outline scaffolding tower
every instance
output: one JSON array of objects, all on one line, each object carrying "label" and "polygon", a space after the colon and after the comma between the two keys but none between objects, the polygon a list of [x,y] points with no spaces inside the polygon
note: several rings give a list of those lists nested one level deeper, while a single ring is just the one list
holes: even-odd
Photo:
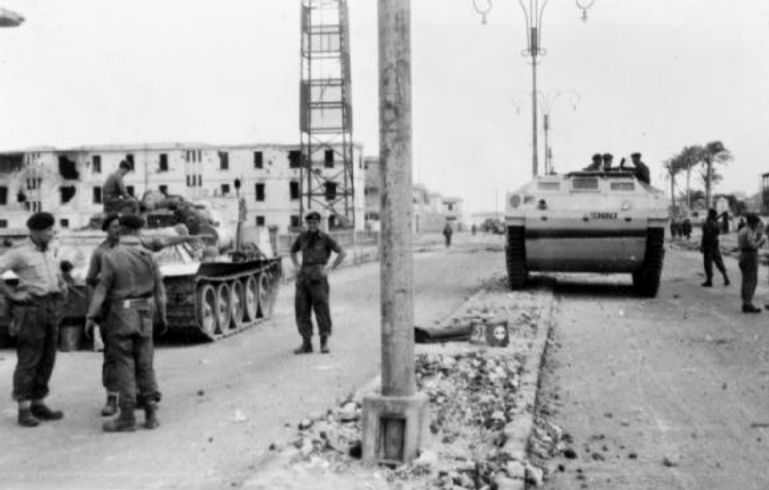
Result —
[{"label": "scaffolding tower", "polygon": [[301,23],[301,69],[300,102],[301,161],[300,172],[300,220],[311,209],[327,214],[329,228],[354,227],[355,223],[354,152],[353,152],[348,8],[346,0],[302,0]]}]

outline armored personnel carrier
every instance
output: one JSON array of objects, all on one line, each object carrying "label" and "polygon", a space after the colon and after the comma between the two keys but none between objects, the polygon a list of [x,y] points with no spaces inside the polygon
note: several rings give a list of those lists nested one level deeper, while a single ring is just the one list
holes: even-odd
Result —
[{"label": "armored personnel carrier", "polygon": [[653,298],[658,292],[664,256],[664,233],[668,217],[668,202],[663,192],[637,180],[631,170],[611,171],[581,171],[564,174],[540,176],[506,196],[506,262],[509,284],[513,290],[524,287],[530,271],[590,272],[597,273],[631,273],[634,290],[640,295]]}]

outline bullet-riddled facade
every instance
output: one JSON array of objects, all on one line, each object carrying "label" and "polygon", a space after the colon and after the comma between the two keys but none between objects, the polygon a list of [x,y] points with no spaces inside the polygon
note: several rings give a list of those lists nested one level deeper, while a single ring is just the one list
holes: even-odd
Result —
[{"label": "bullet-riddled facade", "polygon": [[[277,226],[280,231],[301,225],[299,217],[301,190],[300,175],[301,151],[299,145],[268,144],[215,146],[204,144],[168,144],[164,145],[128,145],[92,146],[66,149],[44,148],[0,153],[0,230],[22,229],[30,213],[41,210],[53,212],[61,228],[78,228],[87,225],[91,217],[102,212],[102,187],[108,175],[116,170],[120,162],[126,159],[135,169],[124,177],[129,193],[139,198],[149,191],[160,191],[170,196],[178,195],[190,200],[204,200],[211,197],[236,195],[235,180],[240,182],[239,194],[246,202],[247,224],[258,226]],[[364,172],[361,146],[354,145],[354,185],[357,190],[363,189]],[[316,169],[332,181],[339,172],[333,162],[326,161],[323,168]],[[364,216],[364,192],[357,191],[354,197],[355,215]],[[364,220],[357,219],[355,228],[362,229]]]}]

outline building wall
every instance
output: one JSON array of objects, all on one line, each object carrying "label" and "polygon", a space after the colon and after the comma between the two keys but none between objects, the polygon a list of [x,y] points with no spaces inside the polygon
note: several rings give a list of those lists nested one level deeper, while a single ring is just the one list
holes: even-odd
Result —
[{"label": "building wall", "polygon": [[[209,200],[215,197],[236,196],[235,180],[239,179],[241,186],[239,194],[246,200],[248,224],[257,225],[257,216],[264,226],[278,226],[279,230],[287,230],[299,214],[300,197],[291,195],[291,181],[299,185],[300,169],[290,167],[289,152],[300,151],[300,145],[236,145],[224,146],[173,144],[169,145],[121,146],[96,146],[62,150],[48,148],[31,151],[0,153],[0,198],[5,187],[6,203],[0,202],[0,214],[4,215],[0,228],[23,228],[29,213],[40,210],[53,212],[62,227],[78,228],[87,225],[91,217],[103,212],[98,196],[107,177],[125,159],[133,160],[134,170],[125,176],[124,183],[138,198],[148,191],[164,190],[168,195],[178,195],[191,200]],[[364,196],[362,191],[364,179],[362,148],[356,144],[354,152],[353,184],[355,189],[354,205],[357,229],[363,229]],[[335,162],[333,168],[320,168],[321,175],[344,186],[341,162]],[[74,189],[74,195],[64,203],[62,199],[64,187]],[[24,193],[27,201],[19,202],[17,198],[19,191]],[[257,185],[261,185],[264,195],[257,198]],[[20,167],[10,165],[19,158],[23,161]]]}]

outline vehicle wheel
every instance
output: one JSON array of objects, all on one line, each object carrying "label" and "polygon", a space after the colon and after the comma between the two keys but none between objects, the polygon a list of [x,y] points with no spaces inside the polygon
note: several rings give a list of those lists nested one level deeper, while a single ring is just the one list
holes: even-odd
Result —
[{"label": "vehicle wheel", "polygon": [[232,317],[231,313],[232,309],[232,297],[230,288],[227,283],[222,283],[217,286],[216,292],[217,300],[217,307],[216,311],[217,315],[218,334],[226,332],[230,327]]},{"label": "vehicle wheel", "polygon": [[230,285],[231,295],[231,303],[230,301],[231,308],[230,312],[231,314],[234,328],[239,328],[243,325],[245,309],[245,292],[243,283],[239,280],[235,279]]},{"label": "vehicle wheel", "polygon": [[647,230],[647,242],[644,263],[641,269],[633,273],[633,283],[635,291],[640,295],[646,297],[656,297],[659,289],[664,257],[664,229],[660,228],[651,228]]},{"label": "vehicle wheel", "polygon": [[202,330],[208,337],[212,338],[216,335],[217,327],[217,294],[215,288],[210,284],[205,284],[199,287],[197,294],[197,320]]},{"label": "vehicle wheel", "polygon": [[259,290],[257,277],[253,275],[250,275],[245,282],[245,311],[248,321],[253,321],[257,319],[259,303]]},{"label": "vehicle wheel", "polygon": [[524,288],[528,274],[526,267],[525,238],[525,227],[508,227],[507,231],[506,258],[506,266],[507,270],[509,287],[514,290]]},{"label": "vehicle wheel", "polygon": [[268,272],[261,272],[258,277],[258,301],[260,316],[263,318],[269,318],[272,314],[272,289]]}]

